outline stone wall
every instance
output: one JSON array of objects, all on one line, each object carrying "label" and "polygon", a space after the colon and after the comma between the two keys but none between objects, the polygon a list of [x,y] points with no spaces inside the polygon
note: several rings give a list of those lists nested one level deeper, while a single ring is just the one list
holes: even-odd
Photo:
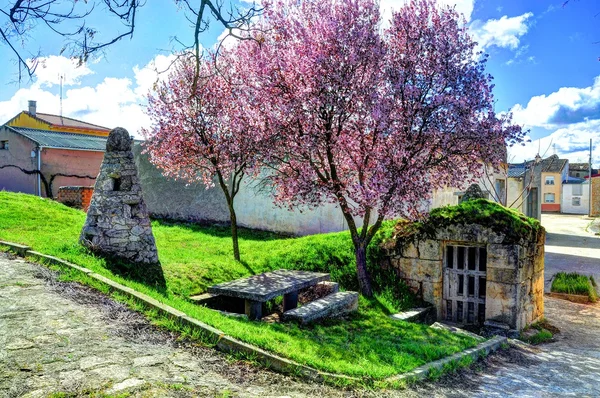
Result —
[{"label": "stone wall", "polygon": [[543,298],[544,290],[544,249],[545,233],[542,228],[535,241],[510,244],[504,242],[504,234],[495,232],[488,228],[477,225],[454,225],[437,231],[434,238],[399,242],[389,245],[387,263],[394,267],[398,274],[418,296],[435,307],[438,319],[444,321],[444,253],[447,245],[461,245],[485,248],[487,255],[487,263],[485,297],[485,320],[503,323],[514,329],[520,330],[543,316],[544,308]]},{"label": "stone wall", "polygon": [[595,217],[596,217],[600,216],[600,177],[595,177],[593,178],[592,179],[592,201],[591,212],[590,216]]},{"label": "stone wall", "polygon": [[92,186],[64,186],[59,188],[57,197],[57,201],[71,207],[81,209],[87,212],[89,207],[94,190]]}]

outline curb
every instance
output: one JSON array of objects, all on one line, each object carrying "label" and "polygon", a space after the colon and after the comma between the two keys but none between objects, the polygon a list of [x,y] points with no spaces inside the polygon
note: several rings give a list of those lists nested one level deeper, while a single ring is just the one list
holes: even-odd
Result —
[{"label": "curb", "polygon": [[[300,374],[309,379],[322,382],[326,379],[336,379],[341,381],[360,382],[362,378],[324,372],[276,355],[227,335],[222,331],[187,315],[176,309],[164,304],[149,296],[123,285],[83,267],[73,264],[61,259],[34,251],[28,246],[0,240],[0,246],[6,246],[22,257],[28,257],[56,265],[73,269],[85,274],[91,278],[143,303],[177,320],[181,323],[200,330],[203,334],[216,340],[215,346],[220,350],[227,353],[240,352],[254,356],[257,361],[269,368],[280,372]],[[507,337],[497,336],[489,340],[481,343],[477,346],[430,363],[421,366],[407,373],[389,377],[382,380],[384,382],[413,381],[422,380],[428,377],[429,372],[433,369],[441,370],[445,365],[469,356],[476,360],[482,355],[486,355],[496,350],[507,341]]]},{"label": "curb", "polygon": [[462,359],[470,356],[475,362],[480,356],[489,354],[491,352],[495,351],[508,341],[507,337],[501,336],[496,336],[493,338],[477,345],[477,346],[441,359],[421,366],[411,371],[404,374],[389,377],[383,380],[386,382],[392,382],[416,380],[422,380],[428,377],[432,370],[442,370],[445,365],[458,362]]}]

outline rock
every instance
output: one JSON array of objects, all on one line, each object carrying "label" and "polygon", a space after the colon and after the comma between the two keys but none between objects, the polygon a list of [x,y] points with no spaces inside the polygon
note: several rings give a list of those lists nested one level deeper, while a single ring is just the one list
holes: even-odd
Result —
[{"label": "rock", "polygon": [[155,356],[145,356],[143,357],[135,358],[133,362],[133,367],[135,368],[148,366],[152,366],[162,364],[164,363],[164,358],[159,357]]},{"label": "rock", "polygon": [[106,144],[106,148],[107,152],[118,152],[131,151],[131,147],[132,139],[127,131],[123,128],[117,127],[111,131]]},{"label": "rock", "polygon": [[110,395],[115,394],[121,394],[135,390],[140,388],[147,383],[143,380],[139,379],[131,378],[116,384],[105,392]]},{"label": "rock", "polygon": [[465,202],[470,200],[479,199],[484,199],[485,197],[484,193],[483,192],[478,184],[472,184],[466,191],[462,198],[462,202]]}]

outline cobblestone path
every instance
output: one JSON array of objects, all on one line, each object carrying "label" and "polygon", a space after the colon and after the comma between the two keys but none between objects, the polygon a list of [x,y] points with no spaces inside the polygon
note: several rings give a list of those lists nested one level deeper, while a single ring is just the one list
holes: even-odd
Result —
[{"label": "cobblestone path", "polygon": [[84,396],[93,391],[117,396],[122,393],[143,397],[423,397],[527,397],[600,396],[600,305],[581,305],[546,297],[546,318],[561,330],[555,342],[534,348],[528,347],[507,350],[489,357],[468,370],[444,377],[435,383],[427,382],[401,391],[345,391],[300,381],[230,359],[214,350],[178,341],[170,334],[157,330],[141,316],[98,293],[77,284],[56,282],[56,276],[44,267],[9,258],[0,252],[0,397],[46,397],[60,392]]},{"label": "cobblestone path", "polygon": [[84,394],[91,391],[98,391],[113,395],[128,392],[141,396],[189,396],[212,397],[241,396],[264,397],[285,395],[294,397],[333,396],[342,394],[330,388],[305,383],[239,362],[234,362],[214,350],[177,342],[172,336],[153,327],[141,316],[91,290],[76,284],[55,282],[55,276],[46,268],[19,260],[10,260],[0,252],[0,397],[45,397],[53,393],[65,393]]}]

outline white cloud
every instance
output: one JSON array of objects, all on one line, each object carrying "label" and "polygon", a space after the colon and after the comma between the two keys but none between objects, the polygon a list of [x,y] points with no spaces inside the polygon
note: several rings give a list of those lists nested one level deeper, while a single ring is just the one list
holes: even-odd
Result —
[{"label": "white cloud", "polygon": [[[591,86],[581,88],[575,87],[564,87],[550,94],[532,97],[526,105],[517,104],[511,110],[513,114],[513,121],[527,128],[543,128],[552,133],[547,136],[523,146],[516,147],[509,150],[516,161],[533,158],[538,151],[543,156],[553,155],[555,147],[557,155],[575,162],[585,162],[588,158],[588,150],[590,138],[596,144],[600,143],[600,76],[597,76]],[[594,161],[596,165],[600,164],[600,153],[594,153]]]},{"label": "white cloud", "polygon": [[[570,162],[587,162],[589,155],[589,143],[591,138],[595,147],[598,148],[598,143],[600,143],[600,120],[594,120],[574,124],[558,129],[549,135],[538,140],[533,141],[523,146],[516,146],[508,149],[508,158],[509,162],[519,162],[533,159],[538,152],[544,158],[556,153],[559,157],[569,159]],[[600,152],[596,149],[593,151],[593,162],[595,166],[600,165]]]},{"label": "white cloud", "polygon": [[[95,86],[76,87],[65,90],[63,98],[63,115],[103,126],[113,128],[118,126],[126,128],[132,135],[140,137],[139,131],[141,127],[149,127],[149,121],[144,112],[144,107],[146,103],[146,95],[156,81],[165,79],[169,72],[159,73],[167,70],[174,59],[173,55],[166,56],[159,55],[143,67],[137,66],[133,68],[133,79],[107,77],[101,82]],[[38,75],[39,69],[34,82],[29,88],[19,89],[11,99],[0,103],[0,122],[4,123],[23,110],[27,109],[27,100],[36,100],[38,111],[42,113],[60,114],[60,101],[59,96],[47,90],[52,84],[57,84],[58,79],[52,80],[53,74],[47,71],[42,72]],[[70,60],[64,57],[52,56],[48,65],[54,70],[69,70],[66,66]],[[94,73],[86,67],[77,74],[71,74],[69,85],[77,84],[80,77]]]},{"label": "white cloud", "polygon": [[139,68],[139,66],[135,66],[133,69],[137,86],[135,90],[136,94],[141,97],[145,97],[157,82],[165,80],[169,74],[169,70],[176,58],[176,56],[172,54],[167,56],[163,55],[158,55],[143,68]]},{"label": "white cloud", "polygon": [[[35,83],[41,86],[51,87],[60,84],[60,76],[63,76],[63,86],[79,85],[81,77],[94,73],[85,64],[78,66],[77,61],[63,56],[53,56],[41,57],[37,59],[37,66],[35,70]],[[28,61],[29,65],[33,65],[31,60]]]},{"label": "white cloud", "polygon": [[584,122],[588,120],[600,119],[600,76],[596,76],[592,85],[584,88],[570,87],[563,87],[556,91],[548,95],[540,95],[531,98],[526,106],[517,103],[511,110],[514,122],[529,127],[557,128],[563,125]]},{"label": "white cloud", "polygon": [[533,15],[529,12],[519,16],[511,17],[503,16],[499,19],[491,19],[487,21],[476,20],[471,23],[470,27],[470,31],[474,40],[478,43],[479,49],[484,50],[493,46],[502,48],[517,49],[519,46],[521,37],[526,34],[529,28],[528,21]]}]

